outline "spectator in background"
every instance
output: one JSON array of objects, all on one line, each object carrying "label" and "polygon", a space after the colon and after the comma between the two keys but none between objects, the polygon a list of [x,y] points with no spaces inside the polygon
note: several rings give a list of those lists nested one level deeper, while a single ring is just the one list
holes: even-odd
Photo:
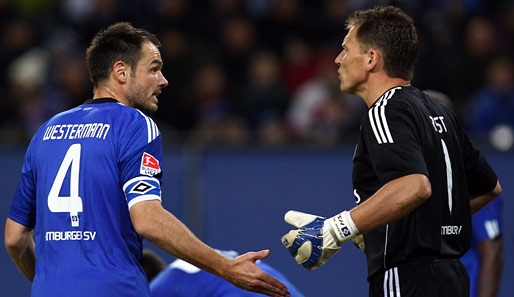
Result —
[{"label": "spectator in background", "polygon": [[194,107],[191,96],[186,96],[186,88],[195,74],[196,65],[205,59],[201,54],[196,52],[196,48],[192,43],[189,35],[175,27],[171,27],[165,26],[158,34],[162,44],[161,50],[163,59],[168,62],[163,65],[163,71],[173,87],[174,92],[165,92],[161,95],[160,106],[160,110],[155,114],[162,130],[166,130],[164,142],[166,144],[167,140],[178,142],[182,142],[187,139],[188,133],[193,129],[195,122],[193,111]]},{"label": "spectator in background", "polygon": [[[492,135],[499,129],[508,133],[512,136],[514,129],[514,65],[512,60],[508,57],[499,57],[492,61],[486,68],[487,82],[472,95],[470,104],[471,108],[468,119],[468,124],[471,131],[482,137]],[[492,138],[492,144],[497,148],[504,150],[509,150],[513,143],[503,143],[506,137],[500,137],[499,142]]]},{"label": "spectator in background", "polygon": [[250,130],[256,137],[259,143],[266,145],[275,145],[287,143],[287,134],[283,122],[284,115],[288,102],[288,98],[286,89],[280,77],[280,63],[277,56],[273,52],[267,51],[259,51],[253,57],[248,68],[248,80],[242,91],[242,97],[239,103],[242,107],[244,116],[248,122]]},{"label": "spectator in background", "polygon": [[[498,49],[495,31],[493,24],[488,19],[481,17],[474,17],[466,24],[462,46],[457,57],[457,63],[456,82],[450,96],[454,99],[456,106],[456,112],[459,113],[466,104],[471,94],[480,86],[484,84],[485,80],[485,75],[487,66],[498,53]],[[462,117],[464,114],[458,114]]]},{"label": "spectator in background", "polygon": [[[162,33],[161,39],[168,44],[175,62],[165,64],[164,72],[176,88],[193,84],[194,77],[205,64],[217,63],[228,78],[226,87],[241,94],[241,88],[250,84],[246,70],[257,49],[267,48],[279,57],[282,69],[282,80],[287,85],[286,96],[290,98],[303,84],[316,76],[315,53],[326,46],[338,49],[340,41],[334,32],[338,32],[349,11],[359,8],[371,7],[382,1],[374,0],[325,0],[316,2],[289,0],[274,1],[230,0],[191,1],[179,0],[151,0],[147,1],[125,0],[94,0],[85,2],[81,0],[58,0],[41,3],[31,0],[17,1],[0,1],[0,28],[2,33],[0,44],[0,94],[2,98],[14,98],[0,102],[0,126],[1,142],[23,143],[33,133],[23,127],[26,117],[42,124],[46,116],[37,117],[30,115],[41,106],[48,108],[47,104],[39,101],[49,99],[49,92],[58,85],[54,78],[45,79],[41,88],[29,101],[6,80],[8,67],[14,59],[35,47],[51,51],[52,43],[59,43],[69,35],[77,35],[76,48],[80,54],[96,31],[119,20],[130,20],[137,25]],[[414,83],[422,88],[435,88],[448,94],[455,99],[461,117],[473,90],[483,85],[482,72],[489,58],[498,52],[513,53],[514,7],[507,1],[426,1],[422,3],[402,0],[395,2],[413,13],[425,44]],[[161,111],[156,114],[168,140],[181,143],[189,139],[197,125],[189,92],[181,92],[177,89],[177,93],[165,95]],[[69,71],[50,61],[48,72],[57,78],[62,70],[70,75]],[[34,107],[20,108],[14,101],[33,102]],[[54,99],[72,97],[64,92],[58,96],[50,95]],[[61,53],[62,60],[74,59],[67,53]],[[251,124],[240,118],[242,127]],[[176,70],[169,67],[172,63],[177,66]]]},{"label": "spectator in background", "polygon": [[308,44],[301,38],[290,38],[285,43],[283,50],[283,54],[282,75],[290,94],[292,94],[307,81],[313,78],[316,73],[316,65],[312,54],[312,50]]},{"label": "spectator in background", "polygon": [[[144,262],[144,269],[147,274],[148,280],[150,284],[151,297],[256,297],[264,295],[243,290],[234,286],[225,280],[204,271],[189,263],[179,259],[167,265],[161,257],[151,250],[145,248],[143,252]],[[305,297],[288,279],[275,269],[262,261],[260,260],[256,262],[257,266],[283,283],[287,286],[291,297]],[[234,258],[238,256],[238,253],[234,251],[218,251],[218,252],[227,257]]]},{"label": "spectator in background", "polygon": [[221,42],[219,59],[222,64],[231,85],[237,88],[247,81],[246,70],[250,61],[257,42],[254,24],[247,18],[238,16],[225,20],[219,33]]},{"label": "spectator in background", "polygon": [[233,96],[227,82],[227,77],[221,66],[216,64],[207,64],[198,70],[191,87],[188,91],[191,92],[190,100],[194,101],[194,111],[196,119],[196,126],[192,136],[192,141],[197,144],[226,145],[240,144],[245,143],[248,137],[246,124],[237,113]]},{"label": "spectator in background", "polygon": [[342,94],[339,89],[339,82],[336,69],[333,60],[336,53],[330,50],[323,50],[318,53],[315,65],[316,67],[315,75],[304,83],[292,96],[290,107],[287,114],[287,120],[297,140],[301,142],[325,145],[332,145],[341,140],[347,130],[357,127],[360,123],[360,119],[365,110],[365,105],[355,96],[347,94]]}]

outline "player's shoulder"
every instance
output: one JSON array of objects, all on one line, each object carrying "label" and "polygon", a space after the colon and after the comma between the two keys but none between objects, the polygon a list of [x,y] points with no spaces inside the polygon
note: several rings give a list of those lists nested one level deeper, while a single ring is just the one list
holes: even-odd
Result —
[{"label": "player's shoulder", "polygon": [[136,132],[142,130],[147,131],[148,139],[149,142],[161,134],[160,133],[156,123],[154,122],[152,118],[137,108],[126,106],[111,98],[104,98],[87,101],[82,107],[84,109],[93,109],[99,107],[100,113],[107,114],[106,116],[112,117],[112,121],[118,124],[118,126],[123,129]]},{"label": "player's shoulder", "polygon": [[421,91],[411,86],[397,86],[386,91],[377,101],[376,106],[383,106],[387,105],[391,109],[411,109],[415,105],[421,103],[421,99],[423,95]]}]

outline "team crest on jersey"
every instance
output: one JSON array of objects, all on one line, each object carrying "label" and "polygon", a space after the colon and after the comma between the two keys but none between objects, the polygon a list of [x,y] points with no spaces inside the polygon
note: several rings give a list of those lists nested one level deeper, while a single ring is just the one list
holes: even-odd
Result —
[{"label": "team crest on jersey", "polygon": [[140,172],[140,173],[144,175],[153,176],[157,175],[162,172],[159,165],[159,161],[153,156],[145,152],[142,157]]}]

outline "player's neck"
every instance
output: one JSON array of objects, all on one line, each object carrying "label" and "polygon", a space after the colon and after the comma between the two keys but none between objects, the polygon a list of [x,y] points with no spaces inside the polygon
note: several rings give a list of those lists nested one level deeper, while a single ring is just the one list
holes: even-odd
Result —
[{"label": "player's neck", "polygon": [[409,86],[411,81],[400,78],[392,78],[386,75],[380,77],[370,78],[367,83],[367,86],[360,96],[363,98],[369,109],[380,97],[383,94],[388,90],[394,87],[399,86]]},{"label": "player's neck", "polygon": [[118,89],[119,88],[108,86],[110,85],[101,85],[103,86],[99,86],[94,90],[94,94],[93,99],[106,98],[113,98],[117,100],[119,102],[125,105],[129,105],[127,103],[126,96],[125,96],[123,91]]}]

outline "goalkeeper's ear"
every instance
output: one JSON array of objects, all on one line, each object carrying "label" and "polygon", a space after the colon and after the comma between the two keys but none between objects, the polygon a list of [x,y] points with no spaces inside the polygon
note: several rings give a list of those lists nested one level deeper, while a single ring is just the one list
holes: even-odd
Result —
[{"label": "goalkeeper's ear", "polygon": [[293,210],[290,210],[285,214],[284,218],[285,222],[294,226],[297,228],[300,228],[310,223],[320,216],[318,216],[309,214]]}]

